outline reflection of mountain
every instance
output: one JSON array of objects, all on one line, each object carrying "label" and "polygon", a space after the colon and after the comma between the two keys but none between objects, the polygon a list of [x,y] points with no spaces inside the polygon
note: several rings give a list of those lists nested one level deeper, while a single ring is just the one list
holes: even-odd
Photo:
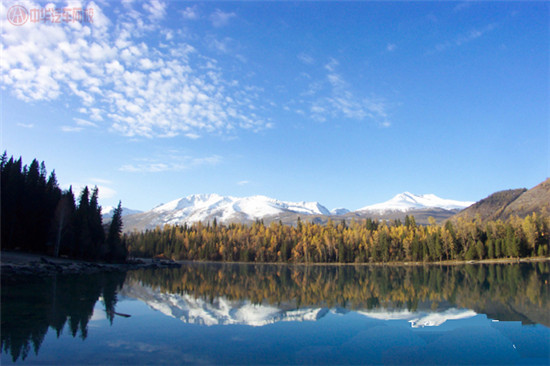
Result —
[{"label": "reflection of mountain", "polygon": [[381,311],[367,312],[359,311],[359,313],[368,317],[384,320],[408,320],[412,327],[415,328],[439,326],[449,320],[457,320],[470,318],[478,314],[474,310],[451,308],[438,312],[431,312],[421,311],[411,312],[407,310],[395,311]]},{"label": "reflection of mountain", "polygon": [[[533,264],[503,265],[423,266],[402,267],[398,266],[299,266],[189,263],[178,269],[162,271],[145,271],[131,272],[125,286],[125,293],[130,292],[133,284],[142,284],[144,289],[129,295],[155,305],[160,309],[161,303],[173,306],[165,313],[187,321],[209,323],[209,317],[195,315],[205,311],[216,319],[212,324],[266,324],[270,322],[299,317],[305,318],[322,315],[314,309],[345,309],[365,312],[374,315],[383,310],[393,313],[387,316],[406,316],[398,312],[408,311],[408,319],[416,326],[442,323],[437,318],[441,313],[445,320],[468,315],[464,313],[453,313],[453,309],[469,309],[495,320],[520,321],[525,324],[539,323],[549,326],[550,304],[547,285],[550,271],[550,262],[542,262]],[[149,291],[144,288],[158,289],[158,293]],[[192,299],[208,299],[202,301]]]},{"label": "reflection of mountain", "polygon": [[[219,325],[240,324],[254,326],[261,326],[278,322],[289,321],[315,321],[320,319],[330,312],[341,314],[349,313],[347,309],[339,308],[332,310],[325,308],[296,308],[295,304],[280,304],[276,306],[268,304],[253,304],[248,300],[230,300],[224,297],[218,297],[209,301],[186,294],[179,295],[162,292],[138,283],[126,284],[122,291],[122,295],[135,298],[142,301],[152,308],[166,315],[179,319],[185,323],[208,325]],[[373,319],[386,320],[408,320],[413,328],[438,326],[449,320],[465,319],[478,315],[474,311],[467,309],[450,308],[436,311],[416,311],[384,309],[379,309],[375,311],[357,311],[357,313]]]},{"label": "reflection of mountain", "polygon": [[167,315],[181,320],[186,323],[208,325],[218,325],[241,324],[253,326],[261,326],[282,321],[315,321],[327,314],[328,308],[311,308],[297,309],[290,304],[277,306],[265,304],[253,304],[248,300],[233,301],[223,297],[219,297],[210,301],[185,294],[181,295],[167,293],[163,293],[159,290],[155,290],[149,287],[134,283],[130,285],[127,284],[121,292],[124,296],[133,297],[144,302],[150,307]]}]

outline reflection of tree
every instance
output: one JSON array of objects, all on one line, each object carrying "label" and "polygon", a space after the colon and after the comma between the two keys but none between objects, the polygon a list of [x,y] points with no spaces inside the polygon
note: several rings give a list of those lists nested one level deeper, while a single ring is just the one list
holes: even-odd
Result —
[{"label": "reflection of tree", "polygon": [[420,304],[429,304],[436,309],[442,304],[451,304],[485,313],[497,319],[549,324],[550,304],[547,285],[550,269],[548,261],[535,264],[516,264],[407,267],[399,266],[302,266],[215,264],[193,263],[174,270],[147,270],[129,273],[129,281],[137,281],[165,292],[191,295],[209,300],[222,296],[232,300],[248,300],[257,304],[266,302],[271,304],[292,303],[304,307],[316,306],[343,307],[354,309],[405,308],[414,312]]},{"label": "reflection of tree", "polygon": [[104,299],[107,315],[112,322],[116,300],[116,293],[122,286],[126,277],[125,273],[102,273],[90,275],[83,275],[61,276],[38,278],[2,278],[1,311],[2,320],[1,347],[3,351],[11,354],[13,361],[26,358],[32,346],[36,354],[49,328],[54,329],[59,338],[66,325],[74,338],[78,333],[83,340],[87,337],[87,325],[92,315],[95,304],[101,295]]}]

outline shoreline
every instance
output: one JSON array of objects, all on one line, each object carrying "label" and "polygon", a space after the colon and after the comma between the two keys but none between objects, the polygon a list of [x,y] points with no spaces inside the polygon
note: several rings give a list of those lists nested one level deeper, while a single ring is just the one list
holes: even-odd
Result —
[{"label": "shoreline", "polygon": [[90,262],[78,259],[58,258],[42,254],[11,251],[0,251],[0,259],[1,273],[2,277],[10,277],[24,275],[43,275],[47,276],[59,274],[88,274],[100,272],[122,272],[132,270],[150,268],[148,269],[181,267],[181,264],[170,260],[160,260],[141,258],[123,263]]},{"label": "shoreline", "polygon": [[0,257],[1,275],[7,277],[23,275],[86,274],[101,272],[117,272],[142,269],[178,268],[187,263],[194,264],[208,263],[217,264],[277,265],[300,266],[374,266],[378,267],[389,266],[451,266],[485,264],[511,264],[545,262],[550,261],[550,257],[508,258],[476,260],[460,260],[429,262],[393,262],[359,263],[305,263],[257,262],[202,261],[174,261],[166,259],[137,258],[126,263],[113,263],[91,262],[76,259],[58,258],[40,254],[11,251],[0,251]]},{"label": "shoreline", "polygon": [[302,262],[298,263],[292,262],[256,262],[234,261],[198,261],[186,260],[176,261],[174,262],[183,264],[187,263],[194,264],[237,264],[260,265],[277,265],[300,266],[431,266],[435,265],[442,266],[471,265],[480,264],[512,264],[523,263],[546,262],[550,262],[550,257],[527,257],[525,258],[504,258],[494,259],[472,260],[452,260],[442,261],[424,262],[420,261],[414,262],[362,262],[358,263],[352,262],[343,263],[335,262],[328,263],[324,262],[314,262],[306,263]]}]

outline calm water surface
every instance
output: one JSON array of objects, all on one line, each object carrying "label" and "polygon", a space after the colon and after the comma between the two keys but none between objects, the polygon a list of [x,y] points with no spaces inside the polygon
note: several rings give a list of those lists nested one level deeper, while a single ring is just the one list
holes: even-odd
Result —
[{"label": "calm water surface", "polygon": [[123,274],[100,274],[44,278],[28,277],[17,279],[2,278],[1,319],[2,364],[211,364],[550,364],[550,300],[548,294],[550,263],[535,264],[479,265],[440,267],[355,267],[218,264],[187,264],[182,269],[134,271]]}]

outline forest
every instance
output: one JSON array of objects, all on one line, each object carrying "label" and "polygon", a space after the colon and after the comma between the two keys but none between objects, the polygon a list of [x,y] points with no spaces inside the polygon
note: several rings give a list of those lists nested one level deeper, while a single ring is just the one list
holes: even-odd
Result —
[{"label": "forest", "polygon": [[175,225],[122,235],[122,210],[120,201],[110,225],[103,225],[97,188],[84,187],[76,200],[72,188],[62,191],[59,187],[54,170],[48,176],[44,161],[40,165],[35,158],[30,165],[23,165],[22,159],[8,158],[5,151],[1,159],[1,198],[2,250],[17,250],[96,261],[124,262],[128,255],[135,257],[150,257],[159,256],[175,260],[281,263],[376,263],[399,262],[434,262],[454,260],[474,260],[508,258],[541,257],[549,255],[550,216],[534,213],[523,218],[513,216],[506,220],[484,221],[479,217],[448,220],[441,226],[431,219],[429,225],[418,225],[413,216],[407,216],[403,222],[366,219],[362,221],[315,223],[299,220],[294,226],[276,222],[266,225],[261,221],[251,224],[234,223],[223,225],[216,222]]},{"label": "forest", "polygon": [[54,170],[48,175],[44,162],[40,163],[35,159],[28,165],[23,165],[21,157],[17,160],[12,156],[9,160],[5,151],[0,162],[1,178],[1,229],[2,250],[15,250],[95,261],[125,262],[127,255],[126,245],[122,240],[122,210],[120,201],[115,211],[110,225],[104,226],[102,221],[101,207],[98,203],[99,192],[97,186],[90,191],[87,186],[83,188],[77,201],[71,187],[65,191],[60,189]]},{"label": "forest", "polygon": [[350,223],[329,221],[324,225],[299,220],[296,226],[285,225],[280,222],[266,225],[261,220],[251,225],[239,224],[220,225],[216,222],[205,224],[200,222],[192,225],[168,225],[143,232],[136,232],[123,235],[131,256],[142,257],[161,256],[175,260],[198,260],[240,262],[299,263],[350,263],[429,262],[455,260],[473,260],[548,256],[550,231],[550,217],[533,214],[524,218],[512,217],[505,221],[482,221],[479,217],[471,219],[462,218],[439,225],[433,220],[426,226],[417,225],[413,217],[407,216],[403,222],[398,220],[390,222],[367,219]]}]

